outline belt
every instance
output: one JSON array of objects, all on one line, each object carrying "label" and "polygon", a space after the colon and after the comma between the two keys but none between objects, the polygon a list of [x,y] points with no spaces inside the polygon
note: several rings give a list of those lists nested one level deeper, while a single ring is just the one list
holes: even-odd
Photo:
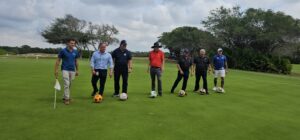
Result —
[{"label": "belt", "polygon": [[162,68],[160,67],[156,67],[152,66],[150,67],[155,69]]}]

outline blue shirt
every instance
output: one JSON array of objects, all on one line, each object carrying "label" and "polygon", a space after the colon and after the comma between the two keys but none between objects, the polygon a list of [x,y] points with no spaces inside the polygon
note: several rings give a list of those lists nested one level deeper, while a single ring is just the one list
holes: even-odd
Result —
[{"label": "blue shirt", "polygon": [[71,71],[75,71],[75,62],[76,60],[79,56],[78,52],[76,51],[78,50],[74,50],[70,51],[66,48],[65,48],[59,52],[58,57],[59,58],[63,59],[62,60],[61,70]]},{"label": "blue shirt", "polygon": [[128,61],[132,59],[132,57],[131,52],[127,50],[127,49],[123,51],[119,48],[115,49],[112,53],[112,56],[115,61],[115,67],[118,68],[124,68],[124,69],[128,68]]},{"label": "blue shirt", "polygon": [[110,54],[106,52],[102,53],[99,51],[95,51],[92,56],[90,63],[92,68],[95,69],[107,69],[108,65],[111,68],[113,68],[113,62],[111,54]]},{"label": "blue shirt", "polygon": [[213,61],[214,66],[215,70],[224,70],[225,69],[225,65],[227,61],[227,60],[226,56],[222,55],[215,55]]}]

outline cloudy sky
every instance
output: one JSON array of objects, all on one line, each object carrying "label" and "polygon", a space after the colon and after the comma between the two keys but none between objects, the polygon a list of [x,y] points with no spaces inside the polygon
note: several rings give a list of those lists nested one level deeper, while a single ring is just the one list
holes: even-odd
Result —
[{"label": "cloudy sky", "polygon": [[[186,25],[191,26],[195,26],[201,28],[200,22],[206,18],[210,11],[221,6],[230,7],[239,5],[244,9],[251,7],[266,9],[272,9],[275,11],[282,11],[296,18],[300,18],[300,0],[0,0],[0,46],[6,45],[11,46],[19,46],[26,44],[35,47],[63,47],[60,45],[54,45],[46,43],[44,39],[40,36],[40,32],[52,22],[56,17],[63,17],[67,14],[71,14],[78,18],[100,24],[114,24],[120,32],[117,38],[128,40],[128,48],[133,51],[148,51],[153,43],[162,32],[170,31],[177,27]],[[109,47],[110,51],[118,46],[113,45]]]}]

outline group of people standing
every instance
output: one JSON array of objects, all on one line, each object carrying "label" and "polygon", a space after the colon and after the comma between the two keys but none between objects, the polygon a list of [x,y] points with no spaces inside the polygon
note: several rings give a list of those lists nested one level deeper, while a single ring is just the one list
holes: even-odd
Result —
[{"label": "group of people standing", "polygon": [[[114,77],[114,92],[113,97],[118,97],[120,94],[120,79],[122,76],[122,92],[127,94],[128,80],[129,73],[132,73],[132,54],[127,48],[127,44],[126,40],[122,40],[119,47],[111,53],[106,52],[107,44],[105,43],[100,43],[97,51],[94,52],[90,60],[91,72],[92,77],[91,81],[93,89],[91,96],[98,94],[103,96],[107,75],[111,78]],[[186,90],[188,79],[191,72],[191,75],[196,74],[196,78],[194,91],[198,91],[200,78],[202,77],[203,81],[203,88],[205,89],[205,93],[208,94],[207,79],[207,72],[212,70],[209,58],[205,54],[205,50],[201,49],[198,57],[192,58],[187,50],[185,51],[183,56],[178,59],[177,64],[178,71],[177,78],[172,87],[171,92],[172,94],[183,77],[183,83],[182,90]],[[70,89],[72,81],[79,75],[79,65],[77,60],[79,57],[78,51],[74,49],[77,43],[75,39],[69,39],[67,42],[67,47],[59,52],[55,65],[55,77],[58,78],[58,68],[61,62],[61,68],[64,85],[64,91],[63,100],[66,105],[70,104]],[[157,80],[157,85],[158,95],[162,97],[162,82],[161,77],[164,70],[165,60],[164,52],[159,48],[163,47],[157,42],[152,47],[153,50],[149,52],[149,63],[147,71],[151,77],[151,90],[156,92],[156,78]],[[225,73],[228,71],[226,57],[222,53],[222,49],[218,49],[218,54],[213,59],[213,69],[215,73],[215,77],[214,82],[215,86],[212,90],[217,90],[217,78],[221,76],[221,88],[223,93]],[[97,86],[99,79],[100,87]]]}]

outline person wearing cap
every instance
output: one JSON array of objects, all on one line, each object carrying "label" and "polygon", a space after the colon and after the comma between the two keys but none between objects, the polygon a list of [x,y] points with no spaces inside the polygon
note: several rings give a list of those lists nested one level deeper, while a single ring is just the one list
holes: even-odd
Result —
[{"label": "person wearing cap", "polygon": [[55,64],[55,78],[58,79],[58,68],[62,60],[62,63],[61,68],[64,84],[64,89],[63,100],[64,104],[69,105],[71,100],[70,99],[70,89],[72,81],[75,79],[75,76],[78,76],[79,69],[77,68],[79,67],[78,62],[79,54],[77,50],[75,49],[77,41],[76,40],[76,39],[71,38],[67,40],[67,47],[63,49],[59,52],[58,57]]},{"label": "person wearing cap", "polygon": [[184,53],[182,57],[178,59],[177,64],[178,72],[177,77],[172,87],[171,92],[172,93],[174,93],[174,91],[176,88],[178,84],[182,79],[183,77],[183,82],[181,90],[185,91],[186,89],[189,76],[191,67],[192,65],[192,60],[190,56],[189,57],[189,53],[188,51],[184,51]]},{"label": "person wearing cap", "polygon": [[128,79],[128,75],[131,71],[132,73],[132,55],[130,51],[125,47],[127,47],[127,43],[125,39],[120,42],[120,46],[112,52],[112,56],[114,64],[114,92],[113,97],[118,97],[120,93],[120,85],[119,83],[121,75],[122,77],[122,93],[126,93],[127,95]]},{"label": "person wearing cap", "polygon": [[[107,52],[106,51],[107,44],[105,43],[100,43],[98,47],[99,47],[99,50],[94,52],[91,58],[90,64],[91,66],[92,77],[91,84],[92,82],[93,91],[91,96],[95,96],[96,93],[99,93],[102,97],[103,95],[106,81],[108,65],[110,69],[109,72],[110,79],[112,77],[113,69],[114,65],[113,64],[112,55]],[[98,91],[97,84],[97,83],[100,78],[100,88]]]},{"label": "person wearing cap", "polygon": [[228,71],[227,59],[225,55],[223,55],[223,49],[221,48],[219,48],[217,53],[218,54],[214,56],[213,61],[214,77],[214,86],[213,90],[216,91],[217,89],[217,78],[220,77],[221,77],[221,92],[223,93],[225,92],[224,88],[225,76]]},{"label": "person wearing cap", "polygon": [[158,43],[160,42],[155,42],[153,46],[150,48],[154,49],[149,53],[149,65],[147,71],[149,74],[150,72],[151,80],[151,90],[154,91],[155,91],[155,78],[157,78],[158,88],[158,95],[161,96],[162,96],[162,82],[161,77],[164,70],[164,62],[165,64],[164,52],[159,49],[159,48],[163,47]]},{"label": "person wearing cap", "polygon": [[207,81],[207,72],[208,70],[211,71],[210,61],[208,57],[207,58],[205,49],[201,49],[199,52],[199,56],[195,57],[193,63],[193,69],[192,67],[193,72],[192,72],[194,75],[194,72],[196,77],[195,84],[194,92],[197,92],[199,89],[199,83],[202,76],[203,82],[203,89],[205,89],[205,93],[208,94],[209,94],[208,90]]}]

